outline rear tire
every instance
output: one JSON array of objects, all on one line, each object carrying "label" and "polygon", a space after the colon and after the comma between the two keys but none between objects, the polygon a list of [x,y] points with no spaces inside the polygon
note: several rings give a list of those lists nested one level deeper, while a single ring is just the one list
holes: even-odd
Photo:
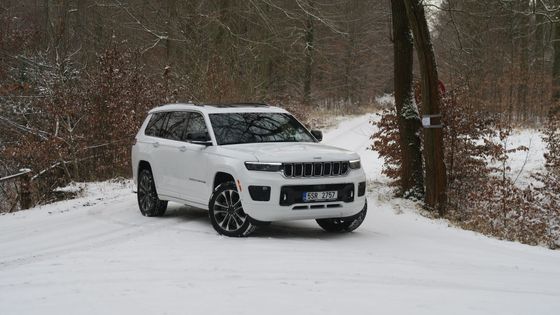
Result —
[{"label": "rear tire", "polygon": [[140,211],[144,216],[151,217],[156,217],[163,216],[166,211],[168,202],[160,200],[158,197],[153,176],[151,170],[147,169],[143,169],[139,172],[138,181],[138,185],[137,198]]},{"label": "rear tire", "polygon": [[367,212],[367,201],[366,201],[362,210],[357,214],[353,216],[344,218],[317,219],[316,221],[325,231],[333,233],[351,232],[358,228],[363,222],[366,216]]},{"label": "rear tire", "polygon": [[249,235],[255,230],[255,226],[250,218],[243,210],[240,197],[234,182],[230,181],[219,185],[212,194],[209,205],[209,214],[211,222],[214,228],[219,234],[231,237],[245,237]]}]

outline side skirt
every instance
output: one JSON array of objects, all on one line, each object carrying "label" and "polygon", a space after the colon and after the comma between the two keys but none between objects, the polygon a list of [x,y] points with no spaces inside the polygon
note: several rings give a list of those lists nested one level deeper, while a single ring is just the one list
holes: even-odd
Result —
[{"label": "side skirt", "polygon": [[182,204],[196,208],[204,210],[208,210],[208,205],[202,203],[189,200],[175,197],[161,194],[158,194],[160,199],[163,200],[170,201]]}]

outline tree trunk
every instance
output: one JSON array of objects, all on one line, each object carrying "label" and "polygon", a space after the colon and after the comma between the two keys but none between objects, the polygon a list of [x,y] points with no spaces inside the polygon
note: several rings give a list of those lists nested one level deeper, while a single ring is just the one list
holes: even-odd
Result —
[{"label": "tree trunk", "polygon": [[[314,36],[314,17],[308,13],[306,22],[305,43],[306,44],[305,51],[305,62],[304,77],[303,100],[305,105],[309,105],[311,101],[311,94],[312,72],[313,68]],[[314,6],[314,2],[310,0],[309,5],[312,9]]]},{"label": "tree trunk", "polygon": [[553,25],[554,30],[553,31],[553,41],[552,39],[554,50],[553,60],[552,79],[552,97],[553,103],[551,109],[557,106],[560,100],[560,22],[556,21]]},{"label": "tree trunk", "polygon": [[[529,106],[527,102],[528,90],[529,90],[528,83],[530,79],[529,76],[529,36],[531,36],[530,31],[530,17],[523,16],[519,18],[521,19],[520,28],[520,73],[518,85],[518,98],[517,102],[518,104],[517,109],[518,121],[526,122],[528,118]],[[523,4],[525,7],[527,4]]]},{"label": "tree trunk", "polygon": [[394,58],[394,93],[396,110],[398,117],[401,157],[401,165],[400,186],[402,192],[405,197],[412,196],[410,197],[421,198],[424,192],[423,171],[421,148],[421,142],[417,132],[421,126],[420,120],[416,106],[413,100],[412,89],[413,53],[413,45],[406,13],[406,9],[403,0],[391,0]]},{"label": "tree trunk", "polygon": [[31,173],[27,173],[20,176],[20,207],[22,210],[29,209],[34,206],[33,205],[31,189]]},{"label": "tree trunk", "polygon": [[103,23],[102,16],[103,18],[102,12],[103,8],[97,5],[92,7],[92,12],[91,10],[92,17],[91,17],[94,24],[93,29],[94,30],[93,37],[93,46],[96,52],[102,51],[105,47],[106,43],[104,41],[104,32]]},{"label": "tree trunk", "polygon": [[[422,101],[424,114],[429,115],[440,115],[440,98],[438,86],[438,74],[428,26],[423,5],[421,0],[404,0],[408,18],[414,37],[414,42],[419,62],[422,81]],[[425,186],[426,188],[425,197],[425,205],[433,209],[437,209],[440,215],[445,214],[447,181],[446,169],[444,161],[443,140],[443,132],[442,128],[424,128],[424,135]]]},{"label": "tree trunk", "polygon": [[176,39],[177,35],[176,28],[177,30],[177,5],[175,0],[167,0],[167,9],[168,19],[166,22],[166,34],[167,38],[165,42],[166,50],[166,62],[168,66],[175,62],[176,55],[175,51],[176,51],[175,43],[172,41]]},{"label": "tree trunk", "polygon": [[37,5],[41,8],[41,22],[42,27],[39,27],[42,42],[41,43],[44,47],[42,48],[46,49],[49,48],[49,44],[51,43],[51,35],[49,5],[49,0],[40,0],[41,4]]},{"label": "tree trunk", "polygon": [[[548,38],[545,34],[546,25],[548,24],[542,14],[534,14],[535,22],[534,54],[534,71],[535,77],[533,80],[533,95],[538,96],[547,93],[546,85],[542,84],[548,74],[546,70],[545,47],[547,44]],[[546,102],[540,102],[538,110],[538,117],[541,117],[547,113],[544,111]],[[542,2],[536,1],[534,9],[534,13],[542,10]]]}]

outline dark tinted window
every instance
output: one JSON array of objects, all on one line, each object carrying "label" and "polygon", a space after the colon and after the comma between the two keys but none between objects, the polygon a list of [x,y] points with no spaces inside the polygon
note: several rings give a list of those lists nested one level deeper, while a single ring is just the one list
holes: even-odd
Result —
[{"label": "dark tinted window", "polygon": [[207,127],[203,117],[200,113],[192,112],[190,114],[190,119],[188,123],[187,128],[185,135],[185,140],[189,140],[191,139],[190,135],[194,133],[200,134],[201,133],[207,133]]},{"label": "dark tinted window", "polygon": [[294,118],[291,115],[283,113],[223,113],[219,114],[211,114],[210,119],[218,144],[223,145],[228,144],[247,143],[270,142],[315,142],[315,140],[309,132]]},{"label": "dark tinted window", "polygon": [[160,136],[167,139],[174,140],[178,141],[183,139],[183,137],[189,114],[188,112],[170,112],[167,120],[166,127],[162,129]]},{"label": "dark tinted window", "polygon": [[161,130],[165,122],[167,115],[167,113],[154,113],[151,118],[147,126],[145,131],[145,135],[150,136],[159,137],[160,135]]}]

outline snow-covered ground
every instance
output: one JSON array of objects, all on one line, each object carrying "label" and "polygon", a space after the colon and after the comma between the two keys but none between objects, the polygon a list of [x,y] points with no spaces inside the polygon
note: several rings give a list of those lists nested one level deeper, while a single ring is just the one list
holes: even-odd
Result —
[{"label": "snow-covered ground", "polygon": [[511,169],[508,174],[515,182],[520,187],[524,188],[531,183],[535,183],[535,179],[530,176],[536,172],[541,172],[545,171],[545,163],[544,154],[546,150],[546,145],[543,141],[542,137],[543,137],[542,133],[532,129],[517,129],[512,132],[511,136],[505,140],[506,149],[511,149],[523,146],[527,148],[527,150],[521,150],[508,154],[509,158],[508,163]]},{"label": "snow-covered ground", "polygon": [[375,152],[366,150],[372,130],[368,115],[347,120],[325,135],[325,142],[360,152],[370,179],[368,216],[362,227],[350,234],[336,235],[325,233],[312,221],[278,223],[259,231],[251,238],[233,239],[217,235],[212,228],[205,212],[172,203],[165,218],[147,218],[140,215],[129,183],[103,183],[87,185],[84,197],[0,217],[0,314],[358,314],[557,314],[560,307],[560,252],[492,239],[475,233],[450,227],[443,221],[433,221],[418,215],[412,203],[390,198],[385,179],[380,175],[381,163]]}]

